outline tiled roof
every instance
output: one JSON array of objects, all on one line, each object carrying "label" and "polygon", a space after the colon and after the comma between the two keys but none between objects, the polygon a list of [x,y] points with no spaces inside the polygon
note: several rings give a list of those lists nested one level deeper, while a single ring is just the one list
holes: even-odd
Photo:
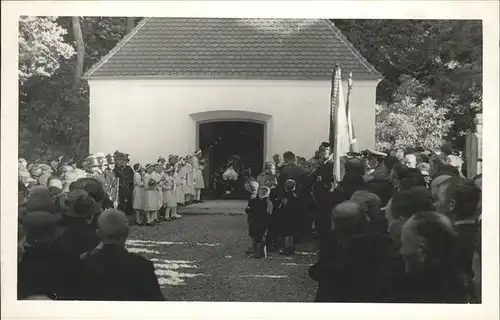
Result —
[{"label": "tiled roof", "polygon": [[294,19],[245,19],[223,18],[146,18],[106,56],[86,73],[86,78],[124,77],[129,78],[139,77],[180,78],[203,79],[209,78],[224,79],[331,79],[333,70],[336,64],[340,64],[346,77],[351,70],[354,79],[367,80],[382,78],[381,74],[358,52],[329,20],[319,19],[312,20]]}]

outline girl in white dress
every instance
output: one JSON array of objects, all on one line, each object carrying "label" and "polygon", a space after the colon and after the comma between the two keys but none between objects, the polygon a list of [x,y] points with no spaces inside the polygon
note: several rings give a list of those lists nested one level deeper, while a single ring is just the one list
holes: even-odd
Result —
[{"label": "girl in white dress", "polygon": [[183,159],[181,157],[176,164],[174,171],[174,178],[176,186],[176,192],[177,202],[178,206],[183,206],[185,205],[184,184],[184,180],[182,174],[186,172],[182,170],[182,163]]},{"label": "girl in white dress", "polygon": [[177,214],[177,206],[176,185],[174,175],[175,171],[173,166],[167,167],[165,181],[163,184],[164,200],[166,209],[165,214],[165,220],[169,221],[173,219],[179,218],[182,216]]},{"label": "girl in white dress", "polygon": [[184,198],[182,200],[180,206],[183,206],[188,205],[187,201],[190,191],[190,187],[189,187],[187,179],[188,179],[188,175],[186,163],[185,159],[181,159],[179,162],[179,175],[182,182],[182,189]]},{"label": "girl in white dress", "polygon": [[188,205],[192,203],[194,198],[194,174],[193,167],[191,163],[191,161],[192,157],[188,155],[185,162],[186,174],[185,196],[186,204]]},{"label": "girl in white dress", "polygon": [[151,226],[154,224],[154,214],[159,210],[158,189],[158,182],[155,178],[153,173],[154,171],[154,165],[149,163],[146,167],[146,172],[143,179],[144,185],[143,208],[146,218],[146,225]]},{"label": "girl in white dress", "polygon": [[133,208],[135,212],[135,216],[137,225],[143,225],[144,221],[143,208],[144,187],[143,178],[144,171],[140,164],[135,164],[133,167],[134,171],[133,184],[134,182],[133,197]]},{"label": "girl in white dress", "polygon": [[158,211],[164,206],[163,205],[163,192],[161,184],[164,182],[165,175],[162,164],[161,163],[157,163],[154,167],[154,171],[152,175],[157,184],[158,202],[158,210],[153,214],[153,218],[156,223],[157,223],[161,222]]},{"label": "girl in white dress", "polygon": [[201,160],[200,161],[201,151],[202,150],[198,150],[195,154],[195,155],[192,159],[192,164],[194,172],[194,188],[195,192],[194,201],[198,203],[203,202],[201,199],[201,190],[205,188],[203,176],[203,172],[204,166]]}]

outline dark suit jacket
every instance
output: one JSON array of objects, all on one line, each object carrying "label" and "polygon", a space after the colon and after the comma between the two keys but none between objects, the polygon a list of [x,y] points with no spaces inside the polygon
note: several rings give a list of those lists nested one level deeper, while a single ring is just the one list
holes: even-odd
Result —
[{"label": "dark suit jacket", "polygon": [[296,183],[296,189],[297,193],[300,193],[300,190],[304,187],[306,174],[303,168],[294,164],[285,164],[278,169],[279,171],[278,187],[280,191],[284,190],[285,182],[289,179],[293,179]]},{"label": "dark suit jacket", "polygon": [[161,301],[165,299],[160,289],[159,283],[154,271],[153,263],[141,256],[129,252],[123,247],[119,245],[108,244],[96,253],[90,255],[82,260],[86,285],[82,298],[86,300],[127,301]]},{"label": "dark suit jacket", "polygon": [[66,250],[78,256],[78,257],[82,254],[90,251],[96,247],[99,243],[99,240],[96,234],[96,228],[93,223],[89,224],[82,221],[75,220],[70,218],[65,218],[62,223],[63,233],[61,237],[58,241],[62,247],[66,248]]},{"label": "dark suit jacket", "polygon": [[350,238],[343,246],[333,231],[327,242],[322,246],[318,262],[310,268],[309,273],[310,277],[318,282],[319,286],[316,296],[315,301],[320,302],[376,302],[383,301],[384,288],[382,284],[383,269],[395,251],[392,241],[388,236],[374,233],[361,234]]}]

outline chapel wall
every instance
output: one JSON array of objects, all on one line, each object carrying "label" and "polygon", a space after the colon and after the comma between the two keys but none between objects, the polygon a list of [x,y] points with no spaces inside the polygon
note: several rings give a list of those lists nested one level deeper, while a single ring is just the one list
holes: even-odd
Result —
[{"label": "chapel wall", "polygon": [[[144,163],[156,160],[159,155],[166,156],[171,153],[183,155],[193,151],[196,147],[196,119],[190,115],[202,112],[218,111],[238,111],[258,113],[268,115],[266,127],[266,152],[268,159],[274,154],[292,150],[298,155],[306,157],[312,156],[320,142],[328,138],[331,81],[239,80],[163,80],[157,79],[137,80],[90,80],[90,152],[111,152],[117,149],[125,151],[130,154],[132,162]],[[375,144],[375,105],[376,81],[355,81],[350,102],[357,140],[360,148],[373,148]],[[344,94],[347,95],[347,86],[344,82]]]}]

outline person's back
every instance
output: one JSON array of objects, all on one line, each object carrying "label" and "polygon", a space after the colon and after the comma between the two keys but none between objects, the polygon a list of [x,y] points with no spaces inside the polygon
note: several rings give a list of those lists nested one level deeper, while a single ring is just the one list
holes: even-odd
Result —
[{"label": "person's back", "polygon": [[82,257],[83,277],[85,285],[81,298],[85,300],[134,301],[157,301],[164,300],[154,269],[153,263],[141,256],[128,252],[124,245],[128,234],[128,219],[122,211],[112,209],[104,211],[98,218],[98,235],[101,240],[101,244],[89,253]]},{"label": "person's back", "polygon": [[27,241],[24,247],[24,252],[21,260],[18,265],[18,298],[23,299],[30,296],[39,294],[46,295],[59,299],[69,299],[73,298],[78,290],[78,282],[79,258],[62,248],[57,240],[60,235],[60,230],[57,225],[59,217],[49,213],[43,212],[33,212],[24,217],[22,222],[23,226],[27,231]]},{"label": "person's back", "polygon": [[473,275],[472,266],[472,262],[475,244],[479,231],[479,226],[477,213],[477,209],[481,195],[480,189],[475,185],[473,181],[466,181],[457,187],[454,199],[455,201],[453,215],[455,219],[454,226],[458,236],[458,257],[459,263],[471,282]]},{"label": "person's back", "polygon": [[310,270],[310,276],[319,282],[319,288],[315,300],[317,302],[378,302],[384,300],[384,285],[382,275],[387,274],[385,269],[395,254],[395,247],[389,237],[380,233],[365,233],[350,237],[346,242],[340,242],[334,231],[331,236],[328,244],[323,252],[323,260],[319,268]]},{"label": "person's back", "polygon": [[89,300],[128,301],[158,301],[165,300],[160,290],[156,276],[154,272],[154,266],[150,261],[138,255],[128,252],[122,245],[108,244],[102,247],[97,253],[91,254],[82,261],[87,276],[88,286],[84,299]]},{"label": "person's back", "polygon": [[59,240],[60,244],[73,254],[80,255],[91,250],[97,246],[99,242],[98,238],[96,234],[96,229],[94,224],[90,224],[85,222],[69,218],[66,218],[63,224],[63,233]]},{"label": "person's back", "polygon": [[401,237],[402,243],[401,252],[405,259],[405,276],[398,282],[400,295],[397,301],[408,303],[468,303],[470,296],[461,267],[457,263],[457,234],[450,219],[442,214],[431,211],[423,211],[415,214],[406,221],[402,229]]},{"label": "person's back", "polygon": [[331,232],[326,244],[322,245],[318,262],[309,269],[309,276],[318,282],[319,286],[315,301],[320,302],[376,302],[382,300],[382,289],[379,276],[387,261],[391,259],[395,248],[390,238],[384,234],[369,232],[364,211],[360,205],[353,201],[346,201],[339,205],[334,210],[335,229]]}]

